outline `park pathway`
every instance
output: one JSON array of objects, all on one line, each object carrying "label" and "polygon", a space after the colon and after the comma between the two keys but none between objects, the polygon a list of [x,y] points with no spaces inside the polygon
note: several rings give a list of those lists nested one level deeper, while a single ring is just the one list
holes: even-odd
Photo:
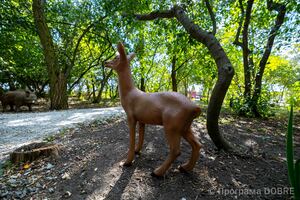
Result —
[{"label": "park pathway", "polygon": [[124,116],[125,114],[121,107],[114,107],[110,108],[100,108],[78,109],[73,109],[60,111],[40,112],[12,113],[0,113],[0,160],[7,157],[8,153],[15,149],[19,147],[33,142],[42,141],[44,138],[57,133],[62,130],[66,128],[70,128],[75,127],[83,123],[85,124],[90,123],[96,120],[100,121],[119,116]]}]

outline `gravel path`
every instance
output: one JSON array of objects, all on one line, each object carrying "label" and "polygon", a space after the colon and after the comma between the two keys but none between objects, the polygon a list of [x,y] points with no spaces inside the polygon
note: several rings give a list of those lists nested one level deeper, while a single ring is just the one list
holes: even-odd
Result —
[{"label": "gravel path", "polygon": [[57,133],[61,130],[65,128],[70,128],[82,123],[89,123],[96,120],[105,120],[112,117],[119,116],[123,116],[125,111],[120,107],[115,107],[111,108],[102,108],[82,109],[78,109],[59,111],[44,112],[28,113],[16,113],[0,114],[0,160],[7,156],[8,152],[9,152],[21,146],[32,142],[39,141],[48,136]]}]

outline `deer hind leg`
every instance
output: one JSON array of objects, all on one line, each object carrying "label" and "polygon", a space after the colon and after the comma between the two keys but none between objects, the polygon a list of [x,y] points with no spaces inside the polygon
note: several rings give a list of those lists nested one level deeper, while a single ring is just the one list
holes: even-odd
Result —
[{"label": "deer hind leg", "polygon": [[130,117],[128,117],[128,124],[130,132],[129,139],[130,140],[129,145],[129,149],[127,159],[124,164],[124,166],[129,166],[131,165],[134,158],[135,152],[135,134],[136,120],[134,118]]},{"label": "deer hind leg", "polygon": [[138,154],[140,154],[140,152],[142,148],[144,139],[145,125],[144,123],[139,122],[139,137],[138,144],[135,149],[135,153]]},{"label": "deer hind leg", "polygon": [[170,167],[173,162],[180,154],[180,141],[181,137],[180,132],[176,131],[165,130],[165,133],[166,137],[169,147],[170,151],[168,156],[166,160],[163,163],[163,164],[156,168],[152,174],[154,176],[163,176],[165,173]]},{"label": "deer hind leg", "polygon": [[201,146],[201,145],[193,134],[190,126],[187,131],[183,134],[183,138],[191,145],[192,149],[192,151],[190,159],[184,164],[179,167],[180,171],[191,171],[194,167],[199,157],[199,153]]}]

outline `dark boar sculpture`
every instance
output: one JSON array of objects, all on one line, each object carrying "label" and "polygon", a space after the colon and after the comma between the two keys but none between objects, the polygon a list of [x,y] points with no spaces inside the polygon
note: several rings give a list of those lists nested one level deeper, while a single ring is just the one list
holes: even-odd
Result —
[{"label": "dark boar sculpture", "polygon": [[31,110],[32,112],[32,104],[34,104],[37,99],[36,95],[32,92],[27,90],[18,90],[14,91],[9,91],[1,95],[0,93],[0,99],[2,103],[3,111],[4,112],[6,111],[6,107],[9,105],[10,106],[10,110],[13,111],[15,105],[15,110],[18,111],[21,106],[28,106],[30,112]]}]

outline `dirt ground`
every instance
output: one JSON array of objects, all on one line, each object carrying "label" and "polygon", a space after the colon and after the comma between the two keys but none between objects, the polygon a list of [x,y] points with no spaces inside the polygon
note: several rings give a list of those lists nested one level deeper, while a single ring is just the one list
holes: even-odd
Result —
[{"label": "dirt ground", "polygon": [[[203,115],[194,122],[193,129],[203,146],[199,160],[192,173],[180,173],[176,167],[188,159],[190,154],[190,146],[183,140],[181,146],[181,154],[168,172],[165,177],[159,179],[151,176],[151,172],[164,161],[168,153],[168,149],[164,137],[163,128],[159,126],[146,126],[145,142],[142,154],[136,158],[132,166],[128,167],[120,166],[121,161],[125,159],[129,140],[128,129],[125,119],[115,119],[104,123],[91,125],[69,130],[58,135],[52,141],[61,145],[60,158],[44,158],[29,164],[24,170],[24,165],[6,168],[0,180],[0,198],[7,199],[72,199],[76,200],[83,199],[107,199],[111,200],[126,199],[196,200],[201,199],[279,199],[291,199],[291,193],[287,176],[287,170],[285,158],[285,136],[287,123],[287,119],[249,119],[222,115],[220,122],[220,128],[229,142],[242,149],[240,155],[227,154],[216,150],[207,133],[205,125],[205,119]],[[299,118],[297,118],[295,129],[295,158],[300,158],[300,135]]]}]

